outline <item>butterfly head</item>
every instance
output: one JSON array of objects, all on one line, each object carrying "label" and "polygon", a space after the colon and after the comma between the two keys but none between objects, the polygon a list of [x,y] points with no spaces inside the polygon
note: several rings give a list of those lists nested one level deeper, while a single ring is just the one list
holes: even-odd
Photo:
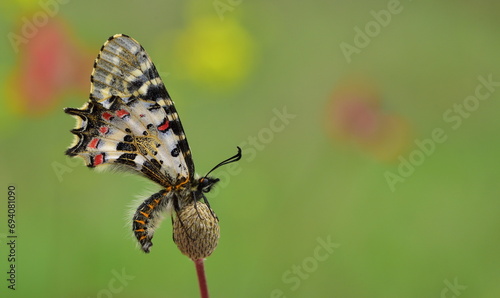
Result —
[{"label": "butterfly head", "polygon": [[221,180],[217,178],[207,177],[203,177],[198,180],[198,191],[205,193],[208,193],[211,189],[214,184]]}]

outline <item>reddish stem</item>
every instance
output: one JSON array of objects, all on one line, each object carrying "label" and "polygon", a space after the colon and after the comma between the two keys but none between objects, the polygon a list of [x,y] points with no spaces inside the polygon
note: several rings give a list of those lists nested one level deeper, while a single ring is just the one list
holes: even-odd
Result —
[{"label": "reddish stem", "polygon": [[194,261],[197,273],[198,281],[200,290],[201,298],[208,298],[209,296],[204,267],[204,259],[198,259]]}]

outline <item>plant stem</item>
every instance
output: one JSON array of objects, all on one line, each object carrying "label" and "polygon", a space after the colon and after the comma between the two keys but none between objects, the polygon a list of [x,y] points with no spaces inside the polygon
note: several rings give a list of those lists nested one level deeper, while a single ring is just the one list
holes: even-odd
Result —
[{"label": "plant stem", "polygon": [[197,273],[198,281],[200,290],[201,298],[208,298],[209,296],[204,267],[204,259],[198,259],[194,261]]}]

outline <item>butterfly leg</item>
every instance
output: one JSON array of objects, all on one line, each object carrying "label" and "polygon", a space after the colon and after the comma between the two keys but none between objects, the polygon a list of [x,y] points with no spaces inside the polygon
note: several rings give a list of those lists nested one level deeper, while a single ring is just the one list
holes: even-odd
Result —
[{"label": "butterfly leg", "polygon": [[202,193],[201,192],[202,197],[204,201],[204,202],[207,206],[210,211],[211,215],[216,219],[217,219],[217,221],[219,220],[217,216],[214,213],[210,205],[208,200],[204,194]]},{"label": "butterfly leg", "polygon": [[196,197],[196,193],[194,191],[192,194],[193,198],[194,210],[195,208],[196,214],[197,214],[199,219],[203,219],[202,218],[198,210],[197,205],[197,201],[198,201]]},{"label": "butterfly leg", "polygon": [[[181,209],[177,200],[173,200],[173,205],[176,215],[175,215],[179,221],[187,236],[190,240],[194,241],[197,238],[192,237],[181,218],[179,214],[181,210]],[[174,221],[173,214],[171,218],[172,226],[174,225]],[[175,237],[173,234],[173,240],[175,243]],[[196,210],[196,206],[195,204],[195,208]]]}]

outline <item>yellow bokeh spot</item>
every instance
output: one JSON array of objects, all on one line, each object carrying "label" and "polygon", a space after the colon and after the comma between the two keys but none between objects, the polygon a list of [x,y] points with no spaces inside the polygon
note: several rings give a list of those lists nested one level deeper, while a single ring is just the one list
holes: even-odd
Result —
[{"label": "yellow bokeh spot", "polygon": [[212,87],[223,88],[231,87],[242,80],[248,73],[253,62],[254,48],[250,35],[234,20],[226,20],[222,23],[218,18],[210,17],[194,19],[191,24],[180,34],[176,43],[176,54],[183,70],[189,78]]},{"label": "yellow bokeh spot", "polygon": [[[29,11],[42,11],[45,6],[41,6],[40,3],[45,4],[52,1],[48,0],[46,1],[32,0],[11,0],[9,1],[0,1],[0,14],[4,20],[11,22],[15,22],[19,17],[19,15],[25,15]],[[55,4],[59,5],[56,1]]]}]

